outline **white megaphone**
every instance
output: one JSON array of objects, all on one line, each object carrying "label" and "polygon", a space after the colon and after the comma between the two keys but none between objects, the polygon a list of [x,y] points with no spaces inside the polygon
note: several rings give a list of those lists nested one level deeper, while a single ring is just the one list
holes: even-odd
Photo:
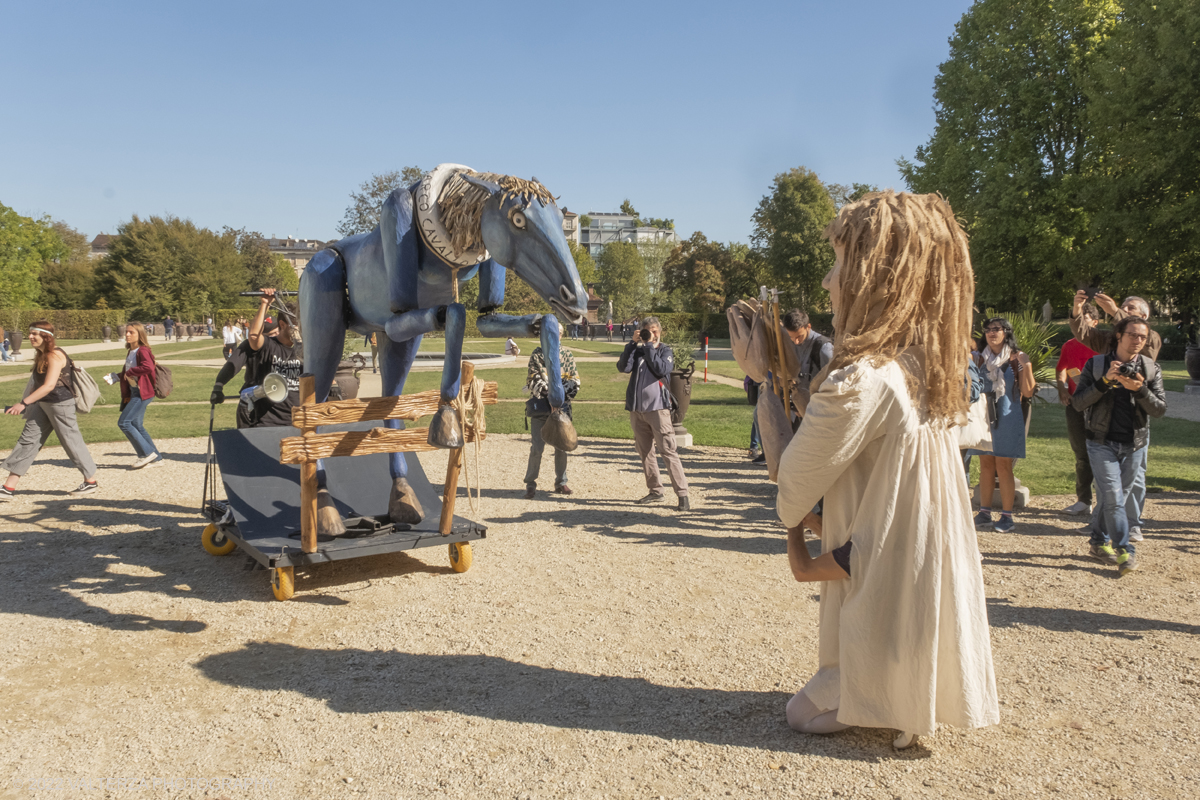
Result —
[{"label": "white megaphone", "polygon": [[244,391],[243,395],[248,397],[251,402],[255,402],[266,399],[273,403],[278,403],[286,399],[288,392],[286,380],[280,373],[271,372],[264,379],[261,385],[253,387]]}]

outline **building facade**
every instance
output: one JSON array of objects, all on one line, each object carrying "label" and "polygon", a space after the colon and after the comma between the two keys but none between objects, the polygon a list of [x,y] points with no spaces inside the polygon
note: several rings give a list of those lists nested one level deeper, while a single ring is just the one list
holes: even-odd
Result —
[{"label": "building facade", "polygon": [[577,242],[586,249],[593,258],[597,257],[606,245],[616,242],[628,242],[636,244],[659,242],[677,243],[679,239],[675,230],[668,228],[638,227],[636,218],[628,214],[616,213],[588,212],[589,224],[586,228],[579,225]]},{"label": "building facade", "polygon": [[319,240],[308,240],[288,238],[278,239],[274,235],[266,240],[267,244],[271,252],[283,256],[291,265],[299,277],[307,264],[316,253],[325,248],[326,242]]}]

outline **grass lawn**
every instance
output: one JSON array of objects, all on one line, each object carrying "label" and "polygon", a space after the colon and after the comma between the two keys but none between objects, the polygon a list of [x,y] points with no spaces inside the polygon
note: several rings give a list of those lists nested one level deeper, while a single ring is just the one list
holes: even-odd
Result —
[{"label": "grass lawn", "polygon": [[1159,364],[1162,371],[1164,382],[1164,388],[1169,391],[1183,392],[1186,384],[1190,379],[1184,361],[1161,361]]},{"label": "grass lawn", "polygon": [[[1036,404],[1033,410],[1027,448],[1027,457],[1017,462],[1015,474],[1034,495],[1074,494],[1074,456],[1068,441],[1064,411],[1060,405]],[[1148,491],[1195,491],[1200,489],[1200,466],[1195,457],[1200,441],[1200,423],[1164,418],[1150,421],[1151,437],[1147,474]],[[978,481],[978,459],[972,459],[972,485]]]},{"label": "grass lawn", "polygon": [[[1026,458],[1017,463],[1016,474],[1034,495],[1071,494],[1074,490],[1074,462],[1067,438],[1064,412],[1059,405],[1038,404],[1034,407]],[[693,382],[691,406],[685,423],[698,445],[747,448],[753,410],[739,387]],[[623,405],[628,376],[617,372],[613,364],[598,362],[578,363],[583,385],[574,410],[575,423],[581,436],[632,439],[627,415]],[[1200,465],[1194,456],[1200,446],[1200,424],[1174,419],[1153,420],[1148,475],[1149,491],[1200,490]],[[208,409],[203,405],[173,405],[156,402],[149,407],[145,424],[155,438],[203,436],[207,433]],[[79,421],[86,442],[119,441],[124,438],[117,426],[119,390],[99,381],[105,403]],[[175,387],[171,401],[207,401],[215,375],[212,369],[180,366],[173,369]],[[504,402],[487,409],[489,432],[517,435],[525,432],[524,403]],[[479,376],[499,383],[501,399],[523,400],[524,369],[480,369]],[[408,394],[438,388],[440,372],[412,372],[405,387]],[[23,419],[4,415],[0,419],[0,446],[11,446],[19,434]],[[0,404],[10,405],[19,399],[25,383],[20,381],[0,382]],[[235,403],[228,401],[217,409],[217,428],[233,427]],[[1163,367],[1182,388],[1181,362],[1166,362]],[[973,480],[978,478],[978,459],[972,462]],[[28,364],[15,368],[27,372]],[[734,362],[715,362],[725,367]]]}]

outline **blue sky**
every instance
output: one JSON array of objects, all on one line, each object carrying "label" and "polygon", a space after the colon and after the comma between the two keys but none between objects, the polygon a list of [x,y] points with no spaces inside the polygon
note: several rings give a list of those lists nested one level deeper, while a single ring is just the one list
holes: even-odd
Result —
[{"label": "blue sky", "polygon": [[803,164],[828,182],[903,187],[893,162],[927,140],[933,129],[932,84],[955,24],[970,5],[966,0],[928,0],[922,3],[730,2],[611,4],[529,2],[259,3],[7,3],[2,5],[6,44],[0,51],[0,202],[28,215],[50,214],[89,234],[112,232],[133,215],[175,214],[211,228],[246,227],[270,235],[332,239],[351,192],[374,172],[451,161],[482,170],[538,177],[571,211],[614,211],[627,196],[643,215],[674,218],[683,236],[701,229],[710,239],[747,241],[752,214],[775,174]]}]

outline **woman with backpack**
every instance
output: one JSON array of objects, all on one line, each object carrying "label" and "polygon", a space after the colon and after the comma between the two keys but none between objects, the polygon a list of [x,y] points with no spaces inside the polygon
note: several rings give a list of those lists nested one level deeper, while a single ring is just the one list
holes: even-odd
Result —
[{"label": "woman with backpack", "polygon": [[0,501],[13,498],[20,477],[24,476],[52,432],[56,433],[67,455],[84,476],[84,482],[69,494],[76,496],[90,494],[99,488],[95,477],[97,468],[82,438],[77,421],[71,358],[56,346],[53,325],[44,319],[34,323],[29,330],[29,341],[35,352],[32,375],[26,387],[23,400],[6,409],[5,414],[25,416],[26,423],[15,448],[0,467],[10,473],[0,490]]},{"label": "woman with backpack", "polygon": [[124,369],[118,375],[121,388],[122,402],[118,426],[131,442],[138,456],[131,468],[136,469],[163,464],[163,459],[143,423],[146,410],[155,397],[155,381],[157,377],[157,366],[151,350],[145,328],[139,323],[129,323],[126,332],[127,356]]}]

